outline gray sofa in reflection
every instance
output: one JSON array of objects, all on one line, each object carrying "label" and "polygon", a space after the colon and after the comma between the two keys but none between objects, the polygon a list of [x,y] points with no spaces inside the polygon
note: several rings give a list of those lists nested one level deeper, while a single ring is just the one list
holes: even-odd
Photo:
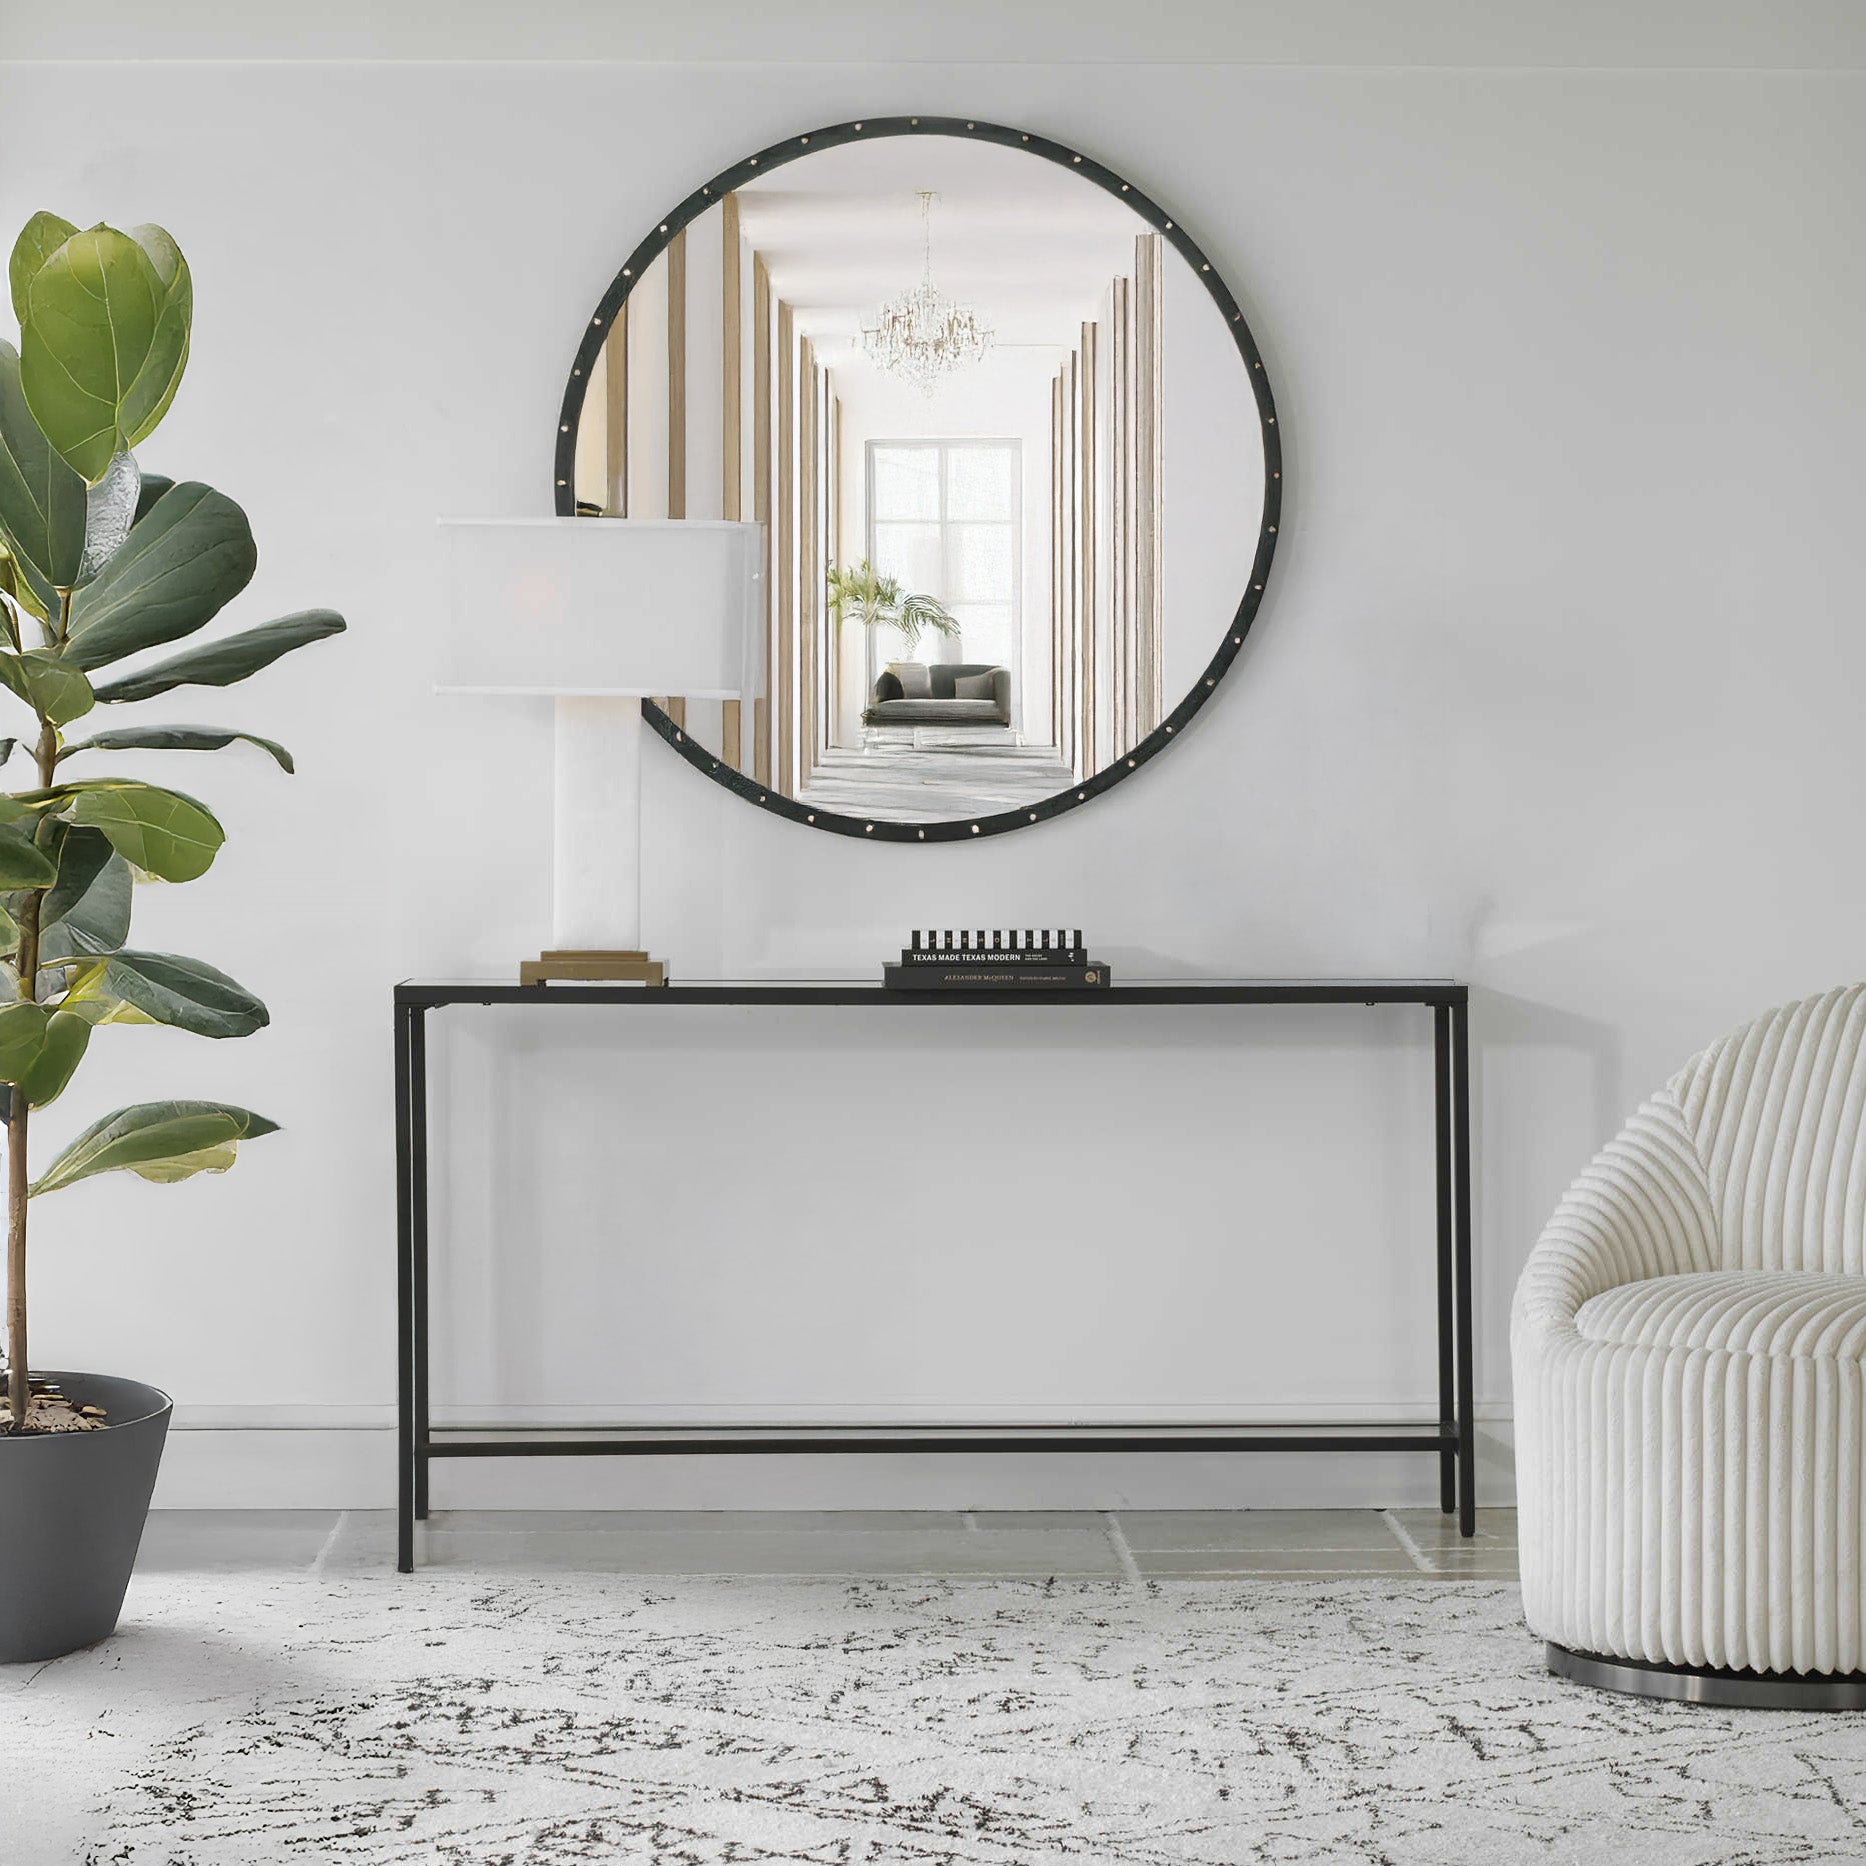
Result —
[{"label": "gray sofa in reflection", "polygon": [[1010,725],[1010,669],[986,664],[891,663],[877,679],[869,703],[862,716],[865,726],[898,725]]}]

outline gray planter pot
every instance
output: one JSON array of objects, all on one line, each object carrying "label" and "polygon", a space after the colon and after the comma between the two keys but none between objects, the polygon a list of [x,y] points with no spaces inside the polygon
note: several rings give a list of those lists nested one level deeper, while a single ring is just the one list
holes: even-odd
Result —
[{"label": "gray planter pot", "polygon": [[172,1400],[158,1389],[126,1379],[80,1373],[47,1373],[75,1403],[105,1407],[110,1424],[105,1430],[56,1434],[0,1435],[0,1664],[46,1660],[97,1642],[115,1630],[145,1522],[172,1411]]}]

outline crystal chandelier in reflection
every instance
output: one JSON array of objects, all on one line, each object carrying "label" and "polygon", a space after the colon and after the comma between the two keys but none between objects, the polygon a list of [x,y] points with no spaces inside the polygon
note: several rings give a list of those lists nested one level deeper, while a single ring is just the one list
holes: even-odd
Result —
[{"label": "crystal chandelier in reflection", "polygon": [[923,274],[919,283],[881,307],[874,325],[862,329],[862,348],[871,361],[931,396],[942,379],[953,370],[977,363],[992,346],[993,333],[972,308],[952,302],[933,284],[931,258],[931,214],[938,197],[933,191],[918,191],[924,238]]}]

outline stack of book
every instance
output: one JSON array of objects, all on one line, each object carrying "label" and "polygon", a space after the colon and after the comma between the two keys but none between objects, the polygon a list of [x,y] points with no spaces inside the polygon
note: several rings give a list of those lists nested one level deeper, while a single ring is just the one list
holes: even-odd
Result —
[{"label": "stack of book", "polygon": [[1090,960],[1080,930],[1052,929],[916,930],[899,963],[884,965],[884,984],[890,989],[931,991],[984,989],[1095,990],[1107,988],[1112,980],[1108,966]]}]

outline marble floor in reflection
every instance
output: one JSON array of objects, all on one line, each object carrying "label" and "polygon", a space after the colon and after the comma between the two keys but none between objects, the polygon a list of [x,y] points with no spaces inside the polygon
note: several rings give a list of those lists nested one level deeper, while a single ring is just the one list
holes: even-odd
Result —
[{"label": "marble floor in reflection", "polygon": [[996,814],[1039,803],[1075,781],[1053,746],[1024,746],[1007,730],[917,728],[884,736],[862,749],[830,747],[801,789],[799,801],[845,815],[877,817],[894,822],[934,822]]}]

